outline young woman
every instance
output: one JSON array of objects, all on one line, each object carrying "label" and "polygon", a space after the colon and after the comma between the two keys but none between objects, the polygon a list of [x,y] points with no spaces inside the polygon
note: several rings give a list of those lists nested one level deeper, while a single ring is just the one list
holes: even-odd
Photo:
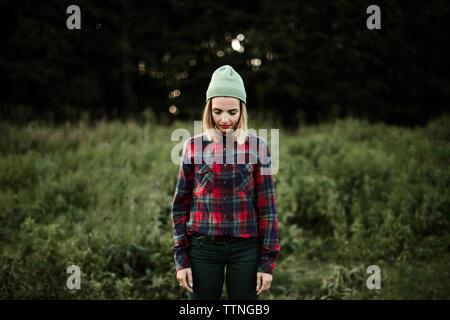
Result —
[{"label": "young woman", "polygon": [[226,65],[219,68],[213,73],[206,95],[206,104],[203,114],[203,133],[186,141],[183,147],[182,159],[172,205],[172,215],[174,242],[173,250],[179,285],[187,290],[188,299],[220,299],[225,282],[229,299],[257,299],[259,294],[269,289],[272,281],[272,275],[280,248],[278,237],[278,216],[276,205],[274,181],[271,172],[270,151],[265,141],[247,131],[246,93],[242,77],[230,66]]}]

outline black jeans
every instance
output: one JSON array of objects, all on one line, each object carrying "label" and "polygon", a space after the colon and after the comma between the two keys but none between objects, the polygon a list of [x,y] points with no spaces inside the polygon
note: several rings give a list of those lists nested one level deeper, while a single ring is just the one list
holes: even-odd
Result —
[{"label": "black jeans", "polygon": [[188,300],[195,300],[199,299],[203,300],[212,299],[218,300],[221,299],[224,281],[225,280],[228,298],[234,300],[257,300],[258,296],[256,292],[256,278],[259,255],[259,239],[255,238],[249,239],[236,239],[222,243],[213,243],[191,237],[191,244],[189,248],[189,254],[193,277],[193,294],[188,291]]}]

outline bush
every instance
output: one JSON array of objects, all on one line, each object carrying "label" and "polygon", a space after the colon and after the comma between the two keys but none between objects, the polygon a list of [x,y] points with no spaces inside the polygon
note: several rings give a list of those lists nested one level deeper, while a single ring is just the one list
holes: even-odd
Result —
[{"label": "bush", "polygon": [[[95,125],[80,123],[54,127],[34,124],[24,127],[1,124],[0,163],[0,298],[110,299],[182,299],[186,295],[177,285],[171,248],[173,244],[170,211],[178,167],[170,161],[171,148],[178,142],[168,143],[172,127],[130,122],[101,122]],[[408,297],[448,298],[448,279],[444,257],[449,248],[450,183],[448,129],[450,125],[448,116],[436,120],[424,128],[406,129],[350,119],[314,127],[304,127],[296,133],[280,132],[280,169],[275,178],[280,222],[280,238],[282,249],[274,277],[273,289],[261,299],[371,299]],[[372,264],[382,265],[385,287],[377,293],[365,288],[366,267]],[[68,291],[66,268],[72,264],[80,266],[82,277],[81,290]],[[408,279],[417,279],[417,285],[408,285],[401,272],[406,272]],[[420,272],[426,263],[432,271]],[[435,289],[425,289],[428,279]],[[177,124],[189,128],[189,124]]]}]

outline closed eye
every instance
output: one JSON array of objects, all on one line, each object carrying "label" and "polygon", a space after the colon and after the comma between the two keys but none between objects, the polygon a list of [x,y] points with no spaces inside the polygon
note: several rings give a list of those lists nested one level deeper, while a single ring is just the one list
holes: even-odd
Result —
[{"label": "closed eye", "polygon": [[[229,115],[236,115],[237,113],[237,111],[233,111],[229,113],[231,114]],[[214,112],[215,114],[219,114],[222,112],[218,110],[215,110]]]}]

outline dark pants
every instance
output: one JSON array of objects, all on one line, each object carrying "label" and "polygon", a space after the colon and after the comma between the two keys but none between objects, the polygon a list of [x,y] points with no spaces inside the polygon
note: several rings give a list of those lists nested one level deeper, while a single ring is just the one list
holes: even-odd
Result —
[{"label": "dark pants", "polygon": [[221,299],[224,281],[225,280],[228,298],[234,300],[239,300],[243,299],[254,300],[258,299],[256,292],[256,280],[257,268],[259,257],[259,240],[254,238],[252,239],[237,239],[221,243],[214,243],[192,238],[189,253],[193,277],[193,294],[188,291],[188,299],[191,300]]}]

